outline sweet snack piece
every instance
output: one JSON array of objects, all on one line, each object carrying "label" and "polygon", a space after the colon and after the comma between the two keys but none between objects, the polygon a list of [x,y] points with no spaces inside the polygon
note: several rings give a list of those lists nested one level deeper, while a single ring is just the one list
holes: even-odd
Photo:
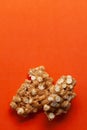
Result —
[{"label": "sweet snack piece", "polygon": [[44,104],[43,109],[44,110],[46,115],[47,115],[48,119],[51,120],[55,118],[55,116],[59,115],[63,113],[67,113],[67,112],[69,109],[71,105],[71,101],[76,95],[73,91],[74,85],[75,87],[76,82],[74,78],[71,78],[73,77],[69,75],[67,76],[63,76],[59,79],[58,80],[55,85],[50,87],[49,90],[49,96],[47,97],[48,101],[47,104]]},{"label": "sweet snack piece", "polygon": [[14,96],[13,97],[12,102],[10,104],[11,108],[15,109],[16,110],[18,115],[26,116],[30,113],[34,113],[41,109],[42,108],[44,103],[46,103],[46,99],[49,94],[49,89],[48,89],[53,83],[53,78],[51,78],[47,72],[45,70],[44,66],[39,66],[41,67],[38,67],[31,69],[30,70],[28,74],[28,75],[30,78],[30,80],[26,79],[25,81],[18,90],[16,95]]},{"label": "sweet snack piece", "polygon": [[55,119],[54,118],[58,115],[59,115],[63,113],[67,113],[67,112],[71,105],[71,101],[75,96],[76,95],[73,91],[74,85],[75,87],[76,82],[74,78],[71,78],[73,77],[69,75],[67,76],[63,76],[59,79],[58,80],[54,86],[53,79],[53,78],[49,76],[49,75],[45,70],[44,66],[38,66],[40,67],[33,68],[29,70],[28,77],[31,79],[26,79],[25,81],[18,90],[15,96],[13,96],[13,98],[10,104],[11,108],[12,108],[16,111],[18,115],[27,116],[28,116],[29,113],[35,113],[41,109],[43,109],[43,110],[47,116],[49,120]]}]

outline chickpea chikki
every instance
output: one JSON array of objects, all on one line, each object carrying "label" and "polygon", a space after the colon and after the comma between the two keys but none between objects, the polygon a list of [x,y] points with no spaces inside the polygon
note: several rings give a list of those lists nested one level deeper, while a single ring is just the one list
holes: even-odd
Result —
[{"label": "chickpea chikki", "polygon": [[57,80],[56,84],[53,83],[53,78],[49,76],[49,74],[45,71],[45,67],[44,66],[40,66],[35,68],[30,69],[28,75],[29,79],[26,79],[19,89],[18,89],[16,94],[13,98],[10,104],[11,108],[15,110],[16,110],[17,114],[26,117],[24,116],[28,116],[29,113],[35,113],[42,109],[47,116],[49,120],[53,120],[56,116],[61,114],[63,113],[67,113],[71,105],[71,101],[76,95],[73,91],[74,87],[76,83],[76,80],[70,75],[65,76],[65,75],[61,77]]}]

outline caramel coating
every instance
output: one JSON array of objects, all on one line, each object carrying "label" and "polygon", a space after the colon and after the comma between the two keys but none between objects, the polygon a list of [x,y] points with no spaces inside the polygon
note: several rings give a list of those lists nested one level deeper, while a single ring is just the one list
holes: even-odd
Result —
[{"label": "caramel coating", "polygon": [[59,78],[54,86],[53,79],[53,78],[49,76],[49,74],[45,71],[45,67],[43,66],[38,66],[40,67],[33,68],[29,70],[28,74],[30,78],[30,80],[26,79],[25,81],[17,91],[16,95],[12,97],[14,98],[12,100],[10,104],[10,105],[12,109],[16,110],[17,114],[20,115],[25,116],[23,117],[28,116],[29,113],[35,113],[41,109],[43,109],[44,112],[47,116],[49,120],[53,120],[56,116],[61,114],[63,113],[67,113],[67,112],[71,105],[71,101],[76,95],[73,91],[74,87],[76,83],[75,79],[71,76],[69,75],[60,77],[60,80]]}]

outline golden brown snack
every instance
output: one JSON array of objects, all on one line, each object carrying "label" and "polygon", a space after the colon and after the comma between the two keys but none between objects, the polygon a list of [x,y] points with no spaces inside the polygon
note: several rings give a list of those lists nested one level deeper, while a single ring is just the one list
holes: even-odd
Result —
[{"label": "golden brown snack", "polygon": [[49,90],[50,95],[48,97],[47,96],[48,102],[47,104],[44,104],[43,108],[49,120],[51,120],[55,118],[55,116],[59,115],[63,113],[67,113],[67,112],[69,109],[71,105],[71,101],[76,95],[73,91],[74,85],[75,87],[76,82],[74,78],[71,78],[73,77],[69,75],[67,76],[63,76],[59,79],[58,80],[55,85],[56,86],[52,86],[49,88],[50,92]]},{"label": "golden brown snack", "polygon": [[53,83],[53,78],[49,76],[49,75],[45,70],[44,66],[40,66],[32,69],[31,68],[28,74],[30,78],[30,80],[26,79],[25,81],[18,90],[16,95],[14,96],[13,97],[12,102],[10,104],[11,108],[12,108],[17,111],[18,116],[19,115],[26,116],[30,113],[34,113],[40,110],[40,109],[44,109],[43,110],[47,116],[49,120],[51,120],[55,118],[55,116],[60,115],[62,113],[66,113],[70,107],[71,105],[71,101],[75,96],[75,92],[74,94],[73,89],[74,87],[76,82],[74,78],[71,78],[73,77],[69,75],[67,76],[63,76],[59,79],[55,85]]},{"label": "golden brown snack", "polygon": [[13,97],[12,102],[10,104],[11,108],[15,109],[16,110],[18,115],[26,116],[30,113],[36,112],[41,109],[43,105],[42,105],[45,100],[49,94],[48,88],[53,84],[53,80],[49,75],[46,71],[45,73],[45,68],[43,66],[39,66],[41,67],[38,67],[31,69],[30,70],[28,74],[29,74],[30,80],[26,79],[25,81],[18,90],[16,95],[14,96]]}]

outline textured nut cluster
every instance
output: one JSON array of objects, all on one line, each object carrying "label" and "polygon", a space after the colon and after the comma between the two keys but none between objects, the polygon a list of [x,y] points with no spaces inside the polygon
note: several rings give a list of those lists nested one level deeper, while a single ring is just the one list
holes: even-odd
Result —
[{"label": "textured nut cluster", "polygon": [[71,101],[76,95],[73,91],[73,89],[76,83],[75,79],[71,78],[73,77],[69,75],[67,76],[63,76],[59,79],[58,80],[55,85],[50,87],[49,90],[50,93],[48,97],[47,96],[48,102],[48,103],[43,106],[43,108],[49,120],[51,120],[55,118],[55,116],[59,115],[63,113],[67,113],[67,112],[69,109],[71,105]]},{"label": "textured nut cluster", "polygon": [[71,101],[75,96],[75,92],[74,94],[73,89],[74,87],[76,82],[74,78],[71,78],[73,77],[69,75],[67,76],[63,76],[59,79],[58,80],[54,86],[53,82],[53,78],[49,76],[49,75],[45,70],[44,66],[40,66],[29,70],[28,76],[30,77],[30,80],[26,79],[25,81],[18,90],[15,96],[13,96],[13,98],[10,104],[11,108],[12,108],[17,111],[18,116],[19,115],[26,116],[30,113],[35,113],[41,109],[43,109],[43,110],[47,116],[49,120],[51,120],[55,118],[55,116],[62,114],[67,112],[71,105]]}]

